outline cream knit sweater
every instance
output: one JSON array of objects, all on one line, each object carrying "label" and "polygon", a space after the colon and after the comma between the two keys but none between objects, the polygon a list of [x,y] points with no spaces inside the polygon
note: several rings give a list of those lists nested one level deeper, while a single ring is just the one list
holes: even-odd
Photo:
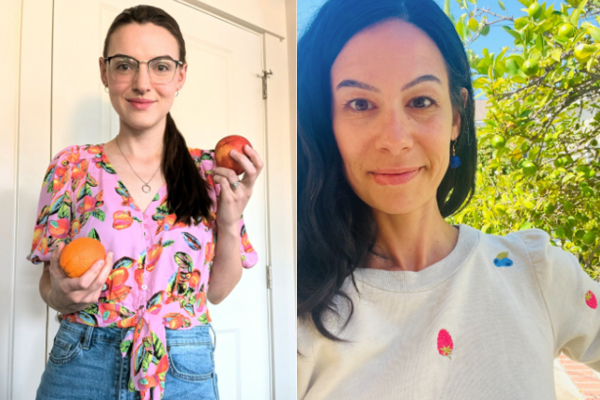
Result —
[{"label": "cream knit sweater", "polygon": [[[299,321],[298,340],[298,399],[313,400],[325,399],[422,400],[438,399],[533,400],[550,400],[556,398],[553,379],[553,361],[562,351],[568,356],[600,371],[600,311],[596,300],[600,294],[600,285],[589,277],[572,254],[552,245],[548,234],[538,229],[515,232],[505,236],[488,235],[466,225],[460,225],[457,245],[447,257],[419,272],[358,269],[355,276],[360,295],[356,292],[349,278],[342,288],[354,301],[355,311],[347,327],[338,334],[349,343],[333,342],[322,337],[313,326]],[[334,332],[340,332],[341,323],[329,315],[325,324]],[[340,300],[338,304],[344,316],[347,311],[346,303]]]}]

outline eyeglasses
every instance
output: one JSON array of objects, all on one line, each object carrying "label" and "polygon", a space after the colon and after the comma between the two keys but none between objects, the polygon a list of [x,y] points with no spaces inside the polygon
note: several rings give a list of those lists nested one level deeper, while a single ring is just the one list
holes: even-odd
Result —
[{"label": "eyeglasses", "polygon": [[148,61],[139,61],[132,57],[119,54],[107,58],[103,60],[108,63],[109,67],[108,69],[114,81],[119,83],[132,81],[134,77],[139,71],[140,63],[146,63],[151,83],[158,84],[166,84],[171,82],[175,78],[177,66],[183,66],[183,61],[175,60],[169,56],[160,56]]}]

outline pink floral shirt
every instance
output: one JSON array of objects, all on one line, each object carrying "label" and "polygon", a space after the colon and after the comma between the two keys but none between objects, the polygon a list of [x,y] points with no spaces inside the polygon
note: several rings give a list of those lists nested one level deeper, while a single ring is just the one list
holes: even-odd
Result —
[{"label": "pink floral shirt", "polygon": [[[141,399],[163,399],[165,378],[169,365],[166,349],[166,329],[188,329],[211,322],[206,302],[206,296],[215,249],[216,235],[215,219],[219,187],[213,183],[214,152],[195,149],[189,149],[201,175],[210,185],[209,194],[213,202],[211,223],[204,217],[197,226],[175,223],[175,215],[166,205],[167,185],[162,186],[145,212],[139,208],[118,176],[103,151],[104,144],[96,145],[76,145],[65,148],[53,158],[46,172],[40,194],[31,252],[26,258],[35,264],[50,260],[51,253],[61,240],[66,244],[77,237],[91,237],[101,241],[107,252],[112,250],[114,263],[112,271],[104,285],[98,302],[83,310],[62,316],[72,322],[98,327],[115,327],[129,330],[120,345],[123,358],[129,354],[131,359],[130,391],[140,391]],[[241,259],[243,267],[250,268],[256,264],[257,256],[248,239],[242,217],[239,223]]]}]

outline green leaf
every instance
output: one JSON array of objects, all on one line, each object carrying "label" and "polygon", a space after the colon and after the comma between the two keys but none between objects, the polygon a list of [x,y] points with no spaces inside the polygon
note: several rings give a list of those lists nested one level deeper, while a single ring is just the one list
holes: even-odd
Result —
[{"label": "green leaf", "polygon": [[498,3],[498,4],[503,11],[507,11],[506,10],[505,6],[503,2],[499,0]]},{"label": "green leaf", "polygon": [[103,210],[99,209],[95,209],[92,213],[92,217],[93,216],[101,221],[105,222],[105,214]]},{"label": "green leaf", "polygon": [[587,33],[598,43],[600,43],[600,29],[592,26],[587,29]]},{"label": "green leaf", "polygon": [[93,229],[89,232],[88,237],[91,238],[95,239],[99,241],[101,241],[98,233],[95,228],[91,228]]},{"label": "green leaf", "polygon": [[589,0],[584,0],[579,3],[579,4],[576,10],[574,10],[571,16],[570,21],[573,26],[577,27],[578,22],[579,18],[580,15],[586,5],[588,1]]},{"label": "green leaf", "polygon": [[515,39],[520,40],[521,40],[521,34],[515,31],[511,28],[507,26],[502,26],[503,29],[514,37]]}]

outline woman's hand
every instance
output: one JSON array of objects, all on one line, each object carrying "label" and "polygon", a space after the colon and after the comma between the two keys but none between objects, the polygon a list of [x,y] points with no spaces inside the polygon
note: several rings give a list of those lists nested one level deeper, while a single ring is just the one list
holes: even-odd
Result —
[{"label": "woman's hand", "polygon": [[[213,264],[210,273],[210,282],[207,293],[208,300],[213,304],[217,304],[227,297],[241,279],[242,271],[242,263],[240,255],[240,220],[247,203],[252,193],[253,186],[256,179],[263,167],[263,163],[256,151],[247,145],[243,147],[246,155],[231,151],[230,155],[244,170],[244,176],[241,182],[233,170],[222,167],[216,167],[213,171],[213,180],[220,185],[220,192],[218,202],[216,221],[218,239],[215,246],[215,252]],[[235,190],[230,186],[235,182],[240,182]]]},{"label": "woman's hand", "polygon": [[[258,154],[251,146],[245,144],[244,149],[245,155],[241,154],[234,150],[230,151],[230,156],[243,168],[244,172],[243,178],[240,182],[238,177],[233,170],[223,167],[215,167],[213,171],[213,180],[220,185],[220,195],[218,201],[217,214],[216,218],[219,229],[237,228],[237,226],[249,199],[252,193],[254,184],[263,167],[263,163]],[[234,190],[231,185],[239,180],[240,184]]]},{"label": "woman's hand", "polygon": [[113,262],[113,253],[109,251],[104,260],[98,260],[81,276],[77,278],[69,278],[59,264],[60,255],[64,247],[64,243],[61,241],[51,254],[49,270],[51,285],[51,292],[48,300],[52,307],[63,314],[71,313],[86,309],[89,305],[97,303],[104,285],[108,277],[112,270]]}]

